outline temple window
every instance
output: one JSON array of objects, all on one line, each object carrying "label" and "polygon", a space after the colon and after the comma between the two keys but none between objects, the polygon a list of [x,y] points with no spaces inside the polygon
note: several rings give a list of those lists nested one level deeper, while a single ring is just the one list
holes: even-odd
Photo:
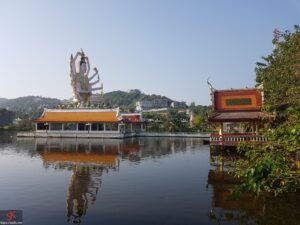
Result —
[{"label": "temple window", "polygon": [[62,130],[62,123],[51,123],[51,127],[50,125],[51,129],[52,130]]},{"label": "temple window", "polygon": [[48,130],[48,124],[46,123],[37,123],[37,130]]},{"label": "temple window", "polygon": [[92,123],[91,128],[92,131],[103,131],[104,129],[103,123]]},{"label": "temple window", "polygon": [[87,123],[78,123],[78,129],[79,131],[83,131],[88,130],[89,127],[85,124]]},{"label": "temple window", "polygon": [[118,123],[107,123],[106,126],[106,130],[109,131],[118,131]]},{"label": "temple window", "polygon": [[71,131],[74,130],[72,131],[77,130],[77,128],[76,123],[65,123],[64,126],[64,130],[69,130]]}]

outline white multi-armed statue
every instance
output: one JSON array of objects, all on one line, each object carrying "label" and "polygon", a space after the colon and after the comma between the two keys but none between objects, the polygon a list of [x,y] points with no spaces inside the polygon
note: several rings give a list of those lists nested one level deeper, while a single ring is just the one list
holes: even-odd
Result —
[{"label": "white multi-armed statue", "polygon": [[[95,66],[93,75],[89,76],[90,68],[89,58],[85,54],[82,49],[81,52],[76,53],[75,58],[71,53],[70,62],[70,73],[71,83],[73,94],[73,102],[81,106],[84,106],[91,103],[91,97],[102,97],[103,91],[103,84],[99,87],[93,87],[97,84],[100,83],[100,79],[97,68]],[[100,94],[93,94],[94,91],[100,91]],[[77,58],[80,56],[80,59]]]}]

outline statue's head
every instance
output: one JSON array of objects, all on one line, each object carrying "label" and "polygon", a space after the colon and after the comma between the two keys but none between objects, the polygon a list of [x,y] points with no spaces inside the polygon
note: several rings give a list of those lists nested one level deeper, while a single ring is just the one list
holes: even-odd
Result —
[{"label": "statue's head", "polygon": [[86,73],[87,69],[86,61],[86,57],[85,57],[84,53],[82,53],[80,61],[80,73],[82,74]]}]

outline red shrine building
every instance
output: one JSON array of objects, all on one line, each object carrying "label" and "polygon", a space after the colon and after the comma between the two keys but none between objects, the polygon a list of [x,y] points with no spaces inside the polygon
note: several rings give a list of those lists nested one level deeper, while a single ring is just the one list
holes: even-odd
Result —
[{"label": "red shrine building", "polygon": [[213,89],[211,93],[213,106],[213,113],[208,119],[215,131],[211,135],[211,146],[237,146],[238,143],[243,142],[263,142],[264,138],[259,135],[259,129],[262,125],[262,113],[261,111],[263,103],[263,94],[262,90],[253,88],[254,89],[245,89],[217,90]]}]

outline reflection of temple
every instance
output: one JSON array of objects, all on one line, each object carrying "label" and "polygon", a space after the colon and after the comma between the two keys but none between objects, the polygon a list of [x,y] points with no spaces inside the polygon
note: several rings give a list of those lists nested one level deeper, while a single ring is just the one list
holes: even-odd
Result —
[{"label": "reflection of temple", "polygon": [[263,214],[264,206],[264,202],[249,193],[243,193],[239,198],[233,197],[233,191],[236,185],[240,183],[238,179],[228,172],[228,166],[232,161],[236,155],[228,155],[225,153],[215,154],[215,151],[211,156],[211,164],[213,167],[208,174],[208,185],[212,187],[213,194],[212,197],[212,208],[210,216],[215,219],[220,220],[220,218],[223,220],[235,220],[239,221],[244,214],[257,215]]},{"label": "reflection of temple", "polygon": [[42,159],[44,167],[49,168],[53,168],[58,171],[65,170],[71,171],[71,176],[68,189],[67,187],[66,208],[67,220],[72,223],[80,223],[96,201],[99,200],[99,193],[101,185],[102,175],[108,172],[119,170],[120,161],[124,161],[137,164],[144,159],[155,159],[190,150],[197,150],[202,144],[202,140],[198,139],[154,138],[124,139],[102,139],[67,139],[63,138],[59,139],[52,138],[44,139],[40,138],[35,140],[35,148],[37,153]]},{"label": "reflection of temple", "polygon": [[101,185],[101,177],[103,172],[107,172],[110,170],[118,170],[119,166],[119,155],[128,155],[137,153],[139,150],[139,146],[133,143],[123,148],[123,142],[116,140],[108,140],[101,142],[98,140],[84,140],[50,139],[36,139],[36,148],[42,159],[45,167],[53,167],[58,170],[72,170],[72,174],[69,185],[66,202],[68,222],[69,221],[77,224],[81,222],[81,218],[86,214],[89,206],[95,203],[99,189]]},{"label": "reflection of temple", "polygon": [[234,187],[234,185],[238,184],[238,180],[231,175],[225,172],[220,171],[210,170],[208,176],[208,184],[212,186],[213,190],[212,207],[215,208],[221,208],[227,210],[246,210],[255,213],[259,213],[262,209],[262,208],[252,194],[243,194],[240,199],[237,199],[232,196],[232,192]]},{"label": "reflection of temple", "polygon": [[300,210],[300,195],[296,193],[290,193],[277,197],[271,196],[265,193],[258,197],[250,194],[243,194],[237,199],[231,195],[234,186],[240,182],[227,172],[227,165],[234,159],[235,155],[229,155],[223,151],[220,155],[215,152],[211,153],[211,162],[213,169],[209,171],[208,178],[208,184],[212,189],[212,195],[211,211],[209,212],[209,216],[212,221],[219,222],[216,224],[226,224],[235,222],[238,224],[266,224],[270,225],[287,224],[299,224],[300,216],[299,212]]}]

